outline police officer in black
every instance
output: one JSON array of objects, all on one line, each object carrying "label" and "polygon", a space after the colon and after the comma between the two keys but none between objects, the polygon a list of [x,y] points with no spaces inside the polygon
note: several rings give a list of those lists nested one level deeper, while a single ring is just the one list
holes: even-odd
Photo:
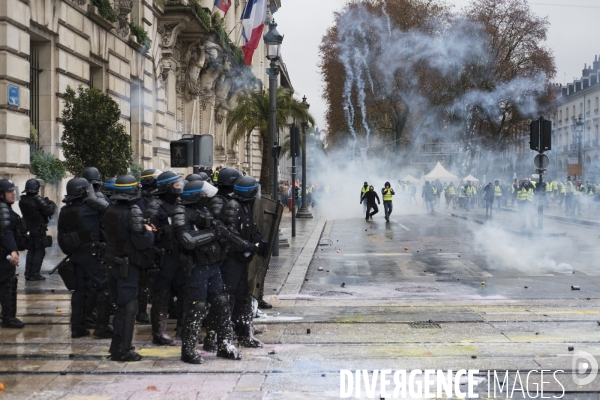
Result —
[{"label": "police officer in black", "polygon": [[177,204],[179,197],[183,193],[184,180],[172,171],[165,171],[157,177],[156,184],[155,197],[148,202],[144,217],[150,221],[157,229],[155,237],[155,247],[163,252],[159,261],[159,271],[157,276],[153,277],[150,284],[152,297],[151,320],[153,339],[153,343],[159,345],[175,345],[175,341],[166,333],[169,301],[172,286],[177,296],[178,300],[182,300],[185,286],[185,279],[179,265],[177,240],[174,235],[169,216]]},{"label": "police officer in black", "polygon": [[20,320],[16,318],[16,304],[17,278],[15,275],[16,267],[19,263],[19,251],[25,249],[23,241],[22,223],[20,217],[12,210],[12,206],[16,200],[16,188],[12,181],[3,178],[0,182],[0,303],[2,307],[2,321],[1,326],[4,328],[23,328],[24,324]]},{"label": "police officer in black", "polygon": [[117,307],[113,321],[114,333],[109,351],[113,361],[138,361],[142,358],[132,347],[135,318],[138,312],[137,295],[139,276],[139,266],[143,264],[145,256],[143,252],[151,247],[154,241],[153,227],[143,222],[143,215],[140,209],[136,204],[139,199],[139,184],[132,175],[124,175],[116,179],[114,193],[111,198],[113,204],[105,211],[103,220],[106,237],[106,244],[104,259],[109,271],[109,283],[111,299],[116,303]]},{"label": "police officer in black", "polygon": [[110,315],[110,304],[108,292],[108,278],[106,269],[96,255],[102,242],[101,231],[101,221],[102,213],[91,208],[85,200],[88,195],[89,183],[85,178],[74,178],[68,181],[66,189],[67,193],[63,202],[67,204],[60,210],[58,222],[58,243],[62,251],[69,256],[74,265],[77,284],[72,296],[71,303],[72,312],[71,319],[71,338],[77,338],[91,334],[85,327],[85,307],[86,293],[88,286],[95,289],[97,317],[95,324],[94,336],[98,338],[112,338],[113,330],[108,326]]},{"label": "police officer in black", "polygon": [[209,201],[209,209],[215,218],[219,219],[223,208],[231,198],[235,183],[242,175],[240,173],[237,169],[231,167],[227,167],[222,169],[218,175],[217,183],[218,191],[216,195]]},{"label": "police officer in black", "polygon": [[26,194],[20,198],[19,205],[26,228],[29,232],[30,238],[26,260],[25,279],[28,281],[41,281],[46,279],[40,273],[41,268],[45,255],[45,248],[51,246],[51,237],[46,235],[49,218],[57,212],[57,205],[52,201],[47,198],[42,198],[39,194],[39,190],[42,185],[43,181],[33,178],[26,181],[24,193]]},{"label": "police officer in black", "polygon": [[[138,312],[136,317],[136,321],[142,324],[149,324],[150,322],[147,310],[149,294],[148,265],[143,265],[139,273],[138,294],[137,298],[138,306]],[[148,202],[152,199],[152,192],[157,189],[156,182],[156,178],[163,172],[156,169],[148,169],[141,172],[140,181],[142,190],[141,197],[136,204],[144,214],[146,210]]]},{"label": "police officer in black", "polygon": [[221,267],[221,272],[225,288],[224,291],[235,298],[232,314],[232,319],[240,346],[254,348],[263,346],[262,342],[254,337],[252,297],[249,293],[247,282],[248,278],[248,265],[256,253],[264,256],[268,246],[263,242],[257,226],[253,219],[253,204],[257,194],[259,186],[255,178],[248,176],[244,176],[236,180],[233,188],[233,192],[220,214],[220,218],[225,225],[243,239],[254,245],[245,249],[238,246],[227,246],[227,255]]},{"label": "police officer in black", "polygon": [[232,359],[241,359],[241,354],[232,343],[231,312],[228,295],[223,292],[223,284],[219,267],[221,248],[219,242],[220,232],[214,227],[215,223],[207,207],[208,199],[216,195],[217,189],[209,183],[201,180],[197,180],[186,183],[182,195],[182,204],[175,208],[171,214],[174,231],[178,241],[183,268],[186,279],[186,301],[184,309],[184,319],[182,337],[182,361],[198,365],[204,361],[196,349],[200,327],[208,312],[208,304],[210,304],[211,326],[215,329],[217,336],[217,356]]}]

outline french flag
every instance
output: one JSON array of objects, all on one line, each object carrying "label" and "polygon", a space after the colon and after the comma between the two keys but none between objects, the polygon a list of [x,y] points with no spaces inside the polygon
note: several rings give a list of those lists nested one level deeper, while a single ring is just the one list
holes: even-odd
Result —
[{"label": "french flag", "polygon": [[263,32],[267,8],[267,0],[249,0],[242,16],[242,22],[243,30],[242,34],[246,42],[242,49],[245,55],[245,64],[248,66],[252,64],[252,60],[253,54],[260,42]]},{"label": "french flag", "polygon": [[227,12],[229,9],[231,5],[231,0],[215,0],[214,6],[221,10],[225,14],[227,14]]}]

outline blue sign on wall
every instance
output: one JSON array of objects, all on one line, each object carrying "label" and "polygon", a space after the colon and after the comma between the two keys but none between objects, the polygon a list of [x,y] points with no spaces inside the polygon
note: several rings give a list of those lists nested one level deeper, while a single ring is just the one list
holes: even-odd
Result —
[{"label": "blue sign on wall", "polygon": [[13,106],[17,106],[17,108],[20,104],[20,87],[9,84],[8,87],[8,105]]}]

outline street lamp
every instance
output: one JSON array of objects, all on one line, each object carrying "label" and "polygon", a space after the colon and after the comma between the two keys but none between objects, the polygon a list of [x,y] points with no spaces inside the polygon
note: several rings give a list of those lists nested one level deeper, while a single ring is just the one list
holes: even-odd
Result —
[{"label": "street lamp", "polygon": [[[307,121],[303,121],[301,125],[303,138],[302,139],[302,194],[301,192],[302,204],[300,209],[295,216],[298,218],[313,218],[312,214],[308,210],[307,199],[306,195],[307,181],[307,175],[306,152],[306,129],[308,125]],[[307,102],[306,96],[304,96],[302,101],[302,105],[308,110],[310,106]]]},{"label": "street lamp", "polygon": [[581,165],[583,164],[582,151],[582,140],[584,124],[584,123],[581,116],[581,114],[578,119],[572,126],[573,136],[577,135],[578,143],[578,164]]},{"label": "street lamp", "polygon": [[[263,37],[266,47],[267,58],[270,62],[270,67],[267,71],[269,78],[269,98],[270,102],[269,119],[269,131],[270,143],[272,151],[272,159],[270,169],[272,172],[272,200],[279,202],[278,195],[278,158],[281,149],[277,135],[276,113],[277,109],[277,77],[279,73],[279,69],[277,63],[280,58],[281,45],[284,37],[276,29],[277,25],[273,20],[269,27],[269,31]],[[273,256],[279,256],[279,240],[275,240],[273,248]]]}]

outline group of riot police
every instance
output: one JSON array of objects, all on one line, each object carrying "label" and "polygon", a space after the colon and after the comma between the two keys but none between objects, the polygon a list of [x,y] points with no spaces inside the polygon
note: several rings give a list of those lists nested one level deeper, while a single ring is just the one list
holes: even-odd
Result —
[{"label": "group of riot police", "polygon": [[[112,338],[109,350],[111,361],[140,361],[141,357],[132,345],[135,322],[152,324],[152,344],[172,347],[177,343],[167,331],[167,319],[177,319],[175,339],[181,339],[181,360],[198,365],[204,361],[197,349],[202,325],[207,329],[202,348],[223,358],[239,360],[242,352],[234,344],[235,336],[240,347],[262,347],[262,343],[254,337],[253,319],[255,312],[248,286],[248,266],[254,256],[268,257],[269,247],[263,240],[253,216],[253,206],[260,189],[256,179],[242,174],[234,168],[221,168],[216,184],[206,173],[192,174],[183,179],[176,172],[150,169],[142,172],[139,183],[131,174],[103,181],[100,173],[95,167],[87,167],[80,176],[67,181],[66,194],[58,219],[58,245],[66,257],[56,268],[68,289],[73,290],[71,302],[71,338],[77,338],[90,335],[88,328],[94,328],[94,338]],[[0,179],[0,221],[2,253],[0,260],[0,298],[2,306],[2,326],[17,328],[24,326],[16,317],[16,288],[15,267],[19,262],[19,251],[28,247],[26,279],[44,279],[39,273],[47,241],[45,220],[56,211],[56,204],[33,193],[20,208],[36,209],[40,215],[27,221],[27,230],[11,207],[15,200],[15,188],[11,181]],[[30,245],[20,243],[26,229],[29,233]],[[147,313],[149,299],[151,303],[150,318]],[[110,313],[114,316],[110,328]]]}]

